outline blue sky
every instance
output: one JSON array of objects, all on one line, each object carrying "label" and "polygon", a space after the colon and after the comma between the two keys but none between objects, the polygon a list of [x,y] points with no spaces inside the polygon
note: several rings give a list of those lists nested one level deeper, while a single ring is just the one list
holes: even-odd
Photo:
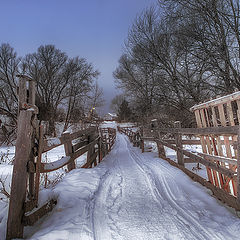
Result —
[{"label": "blue sky", "polygon": [[72,57],[76,56],[85,57],[97,69],[102,73],[98,81],[100,86],[104,89],[104,96],[106,100],[106,107],[101,111],[105,112],[109,111],[109,106],[111,99],[118,93],[115,89],[112,73],[116,68],[123,49],[124,43],[127,37],[128,31],[137,15],[142,12],[145,8],[151,6],[157,0],[0,0],[0,43],[9,43],[17,51],[18,55],[23,56],[28,53],[35,52],[40,45],[47,44],[53,44],[58,48],[65,52]]}]

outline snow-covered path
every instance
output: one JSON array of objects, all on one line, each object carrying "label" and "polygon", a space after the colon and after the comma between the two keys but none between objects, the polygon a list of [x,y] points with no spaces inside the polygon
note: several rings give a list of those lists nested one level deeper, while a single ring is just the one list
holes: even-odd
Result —
[{"label": "snow-covered path", "polygon": [[233,214],[211,197],[205,188],[191,181],[186,175],[163,160],[159,159],[152,153],[141,154],[139,149],[133,148],[127,137],[121,134],[117,134],[117,139],[113,150],[99,166],[91,170],[80,169],[68,174],[65,180],[56,187],[55,192],[59,198],[57,207],[50,216],[46,218],[43,224],[39,224],[34,230],[35,234],[30,239],[81,239],[108,240],[112,239],[121,240],[127,240],[186,239],[238,239],[240,231],[240,220]]}]

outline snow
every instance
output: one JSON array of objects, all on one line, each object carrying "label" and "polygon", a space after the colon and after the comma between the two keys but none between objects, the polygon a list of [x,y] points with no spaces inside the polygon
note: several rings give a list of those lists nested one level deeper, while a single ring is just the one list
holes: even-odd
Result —
[{"label": "snow", "polygon": [[[109,240],[114,239],[118,240],[131,239],[147,240],[164,239],[237,239],[240,231],[240,219],[234,214],[234,210],[225,206],[211,196],[211,192],[199,184],[194,182],[182,172],[165,161],[157,157],[156,143],[146,142],[145,148],[152,151],[141,154],[140,149],[134,148],[125,135],[118,133],[113,149],[98,166],[92,169],[75,169],[66,175],[65,168],[48,174],[49,181],[53,181],[59,175],[64,177],[58,184],[51,188],[41,189],[39,197],[39,205],[41,206],[50,199],[56,198],[58,203],[51,213],[41,219],[32,227],[25,227],[24,238],[31,239],[82,239],[86,240],[95,239]],[[5,197],[4,201],[0,201],[0,240],[5,238],[8,208],[8,203]],[[65,158],[64,146],[62,145],[44,154],[43,161],[50,163]],[[12,165],[0,164],[0,176],[7,180],[5,182],[8,192],[10,189]],[[8,154],[9,161],[14,155],[15,147],[0,148],[0,154]],[[201,146],[185,146],[185,149],[201,153]],[[116,128],[117,123],[106,121],[99,127],[109,127]],[[167,156],[176,161],[175,151],[166,148]],[[86,160],[86,153],[77,160],[77,167],[82,166]],[[206,177],[206,171],[203,165],[203,169],[198,171],[199,175]],[[186,164],[190,171],[197,164]],[[124,123],[119,125],[129,127],[135,124]]]},{"label": "snow", "polygon": [[189,111],[196,111],[194,110],[199,109],[205,107],[207,106],[205,105],[210,105],[215,103],[216,102],[221,103],[219,102],[224,103],[222,102],[227,100],[229,101],[233,101],[237,99],[235,98],[239,98],[240,94],[240,91],[236,91],[238,92],[235,92],[231,94],[216,98],[217,99],[213,99],[209,101],[196,105],[195,105],[189,109],[191,110]]},{"label": "snow", "polygon": [[116,129],[117,127],[117,123],[114,121],[104,121],[104,122],[100,124],[100,128],[112,128]]},{"label": "snow", "polygon": [[228,209],[211,196],[210,191],[193,181],[182,172],[165,161],[158,158],[156,153],[141,153],[140,149],[132,147],[127,137],[122,134],[117,134],[116,142],[112,150],[97,167],[90,169],[76,169],[67,174],[62,181],[55,186],[51,193],[58,199],[58,203],[51,213],[38,222],[35,226],[25,228],[25,238],[34,239],[82,239],[86,240],[95,239],[109,240],[114,239],[120,240],[137,239],[141,240],[164,239],[238,239],[240,228],[240,220]]},{"label": "snow", "polygon": [[58,138],[48,138],[47,141],[47,146],[50,147],[56,145],[60,145],[61,143],[60,139]]},{"label": "snow", "polygon": [[62,158],[54,162],[48,163],[47,162],[44,166],[44,170],[49,170],[56,169],[64,165],[69,161],[71,157],[69,156],[65,156],[67,157],[62,157]]},{"label": "snow", "polygon": [[[0,240],[4,240],[5,239],[8,210],[8,199],[4,195],[0,193],[0,199]],[[47,152],[42,155],[42,161],[50,164],[60,159],[64,160],[65,152],[64,147],[65,146],[61,145]],[[13,166],[5,163],[0,165],[0,175],[1,179],[5,180],[5,186],[10,194],[10,188]],[[44,181],[44,177],[42,173],[41,175],[43,178],[40,179],[42,184],[40,193],[39,194],[39,206],[43,206],[47,201],[54,197],[55,192],[53,192],[51,188],[46,188],[48,189],[43,188]],[[53,172],[48,173],[47,175],[49,187],[51,187],[55,182],[60,180],[66,173],[66,167],[60,169]],[[15,152],[15,147],[0,147],[0,156],[4,155],[8,157],[8,161],[11,161],[14,156]],[[81,167],[86,161],[87,156],[88,155],[84,154],[75,160],[77,167]],[[53,139],[53,144],[57,143]],[[41,220],[40,221],[44,221],[44,218]],[[0,185],[1,188],[1,182]]]}]

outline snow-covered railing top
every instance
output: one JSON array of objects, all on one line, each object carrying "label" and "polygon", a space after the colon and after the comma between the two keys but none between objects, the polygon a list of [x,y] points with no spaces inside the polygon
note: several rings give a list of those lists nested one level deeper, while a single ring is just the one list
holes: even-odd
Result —
[{"label": "snow-covered railing top", "polygon": [[200,110],[201,109],[210,107],[215,106],[222,104],[226,104],[225,103],[233,101],[238,100],[240,99],[240,91],[236,92],[235,92],[231,94],[214,99],[211,100],[197,105],[194,105],[194,106],[190,108],[190,111]]}]

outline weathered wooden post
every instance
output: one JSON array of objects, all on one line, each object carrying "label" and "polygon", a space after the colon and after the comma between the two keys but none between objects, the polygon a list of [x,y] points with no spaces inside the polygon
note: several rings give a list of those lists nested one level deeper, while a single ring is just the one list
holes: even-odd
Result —
[{"label": "weathered wooden post", "polygon": [[102,140],[101,135],[98,140],[98,154],[99,164],[101,162],[103,157],[102,146]]},{"label": "weathered wooden post", "polygon": [[164,157],[162,158],[166,158],[166,155],[164,147],[160,142],[156,141],[158,150],[158,154],[159,158]]},{"label": "weathered wooden post", "polygon": [[[28,100],[29,107],[32,106],[32,107],[35,106],[35,101],[36,83],[32,79],[28,78],[28,84],[29,82],[28,91],[29,95],[27,100]],[[33,172],[29,172],[29,192],[28,197],[30,201],[34,201],[36,199],[34,199],[36,195],[35,192],[35,173]],[[34,130],[32,137],[32,144],[34,145],[35,138],[38,136],[39,137],[39,128],[36,114],[35,114],[32,119],[32,123]],[[33,150],[33,146],[32,145],[32,150],[30,154],[29,164],[30,166],[34,166],[35,162],[35,158]],[[38,113],[38,109],[37,112],[35,113]],[[36,204],[37,206],[37,201]]]},{"label": "weathered wooden post", "polygon": [[38,154],[36,163],[36,167],[35,184],[35,199],[37,203],[38,201],[39,190],[40,184],[40,166],[42,158],[43,147],[44,141],[43,135],[44,133],[44,129],[42,124],[39,128],[39,137]]},{"label": "weathered wooden post", "polygon": [[144,132],[143,125],[140,129],[140,147],[142,151],[143,154],[144,151],[144,142],[143,135],[144,137]]},{"label": "weathered wooden post", "polygon": [[[175,135],[176,146],[179,148],[180,148],[177,152],[177,158],[178,164],[184,166],[184,158],[182,150],[179,150],[183,148],[182,141],[182,135],[178,130]],[[176,121],[174,124],[174,126],[177,130],[180,129],[181,129],[181,123],[180,121]]]},{"label": "weathered wooden post", "polygon": [[15,154],[15,158],[13,170],[9,208],[6,239],[21,238],[23,237],[23,224],[22,219],[24,215],[24,204],[26,199],[28,176],[29,178],[28,169],[28,164],[31,157],[33,144],[33,129],[32,120],[35,112],[33,108],[28,108],[24,106],[27,101],[27,93],[26,78],[23,76],[19,76],[19,108],[18,106],[19,113],[17,127],[17,137]]},{"label": "weathered wooden post", "polygon": [[[64,147],[66,156],[70,156],[71,157],[73,153],[72,142],[70,136],[70,132],[64,132],[62,135],[63,139],[65,140]],[[67,165],[68,171],[70,171],[76,168],[75,163],[73,160],[72,162],[71,162]]]},{"label": "weathered wooden post", "polygon": [[240,203],[240,124],[239,127],[238,133],[237,144],[237,198],[239,205]]}]

